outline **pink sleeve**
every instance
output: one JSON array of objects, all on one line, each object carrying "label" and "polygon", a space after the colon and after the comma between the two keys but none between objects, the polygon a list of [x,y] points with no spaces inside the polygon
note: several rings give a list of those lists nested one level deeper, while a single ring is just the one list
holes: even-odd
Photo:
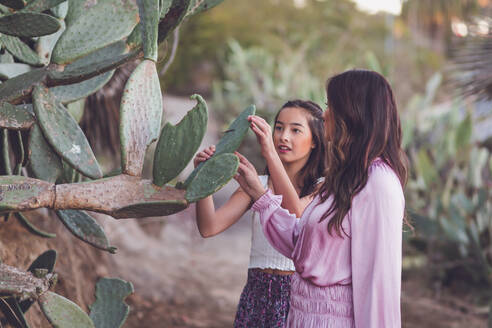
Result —
[{"label": "pink sleeve", "polygon": [[291,258],[294,248],[294,233],[297,220],[295,216],[291,214],[286,210],[281,207],[282,197],[281,195],[275,195],[268,189],[266,193],[259,198],[252,206],[252,210],[259,212],[260,219],[263,229],[264,234],[270,243],[275,249],[286,257]]},{"label": "pink sleeve", "polygon": [[400,296],[401,292],[402,236],[402,223],[404,212],[404,199],[402,189],[398,179],[391,169],[386,166],[377,166],[372,172],[365,188],[354,199],[350,216],[351,224],[351,259],[355,326],[362,328],[396,328],[401,327]]}]

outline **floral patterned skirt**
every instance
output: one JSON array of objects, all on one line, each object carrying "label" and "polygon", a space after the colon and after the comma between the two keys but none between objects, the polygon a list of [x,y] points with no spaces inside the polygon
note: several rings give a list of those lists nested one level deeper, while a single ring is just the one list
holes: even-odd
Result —
[{"label": "floral patterned skirt", "polygon": [[271,274],[259,271],[253,269],[249,269],[247,282],[241,294],[234,324],[234,328],[249,328],[253,327],[258,328],[263,328],[284,327],[289,309],[290,287],[291,275],[281,275]]}]

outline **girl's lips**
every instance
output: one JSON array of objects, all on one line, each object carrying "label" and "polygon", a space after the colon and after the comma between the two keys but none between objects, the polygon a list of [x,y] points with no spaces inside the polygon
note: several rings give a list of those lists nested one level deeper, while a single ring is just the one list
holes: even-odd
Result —
[{"label": "girl's lips", "polygon": [[286,153],[290,151],[291,151],[291,149],[285,146],[281,146],[277,147],[279,153]]}]

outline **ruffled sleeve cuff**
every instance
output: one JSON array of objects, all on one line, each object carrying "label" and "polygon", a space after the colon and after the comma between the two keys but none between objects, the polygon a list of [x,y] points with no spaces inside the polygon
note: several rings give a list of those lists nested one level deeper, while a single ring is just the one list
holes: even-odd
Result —
[{"label": "ruffled sleeve cuff", "polygon": [[274,206],[278,207],[281,205],[282,201],[282,196],[280,195],[274,195],[272,191],[268,188],[266,192],[259,198],[256,201],[252,206],[252,210],[259,212],[261,212],[266,209],[270,206]]}]

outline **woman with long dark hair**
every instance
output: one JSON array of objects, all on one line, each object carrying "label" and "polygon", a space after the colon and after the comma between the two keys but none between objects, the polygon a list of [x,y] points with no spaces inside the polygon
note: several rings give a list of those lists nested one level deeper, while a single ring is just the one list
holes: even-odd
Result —
[{"label": "woman with long dark hair", "polygon": [[[267,160],[267,166],[281,165],[283,175],[275,175],[279,170],[275,170],[270,175],[267,167],[267,173],[259,178],[262,186],[280,192],[283,185],[275,182],[284,178],[289,181],[287,189],[292,193],[286,195],[293,214],[299,216],[312,199],[315,188],[320,186],[319,180],[325,169],[325,148],[322,109],[312,101],[294,100],[284,104],[275,117],[273,134],[268,124],[258,116],[252,116],[250,119],[264,129],[255,131],[262,146],[262,153]],[[292,261],[275,250],[268,242],[263,232],[258,216],[255,212],[252,218],[252,235],[248,279],[241,295],[233,327],[255,327],[262,328],[284,327],[289,309],[290,281],[295,269]],[[224,205],[216,210],[211,196],[197,202],[196,217],[198,229],[203,237],[211,237],[226,229],[238,220],[251,207],[252,198],[239,187]],[[195,156],[195,165],[210,158],[214,152],[213,145]]]},{"label": "woman with long dark hair", "polygon": [[[259,183],[254,167],[242,156],[237,179],[241,186],[255,201],[253,209],[259,212],[265,235],[273,246],[281,253],[293,260],[296,270],[292,278],[290,305],[287,327],[358,327],[397,328],[401,326],[400,302],[401,285],[402,227],[404,216],[404,201],[403,190],[407,173],[405,156],[401,148],[401,127],[392,90],[386,79],[376,72],[362,70],[351,70],[332,77],[327,84],[328,109],[324,112],[328,167],[325,174],[325,179],[311,204],[307,206],[299,221],[281,206],[282,197],[273,194]],[[282,166],[270,167],[270,171],[282,171]]]}]

